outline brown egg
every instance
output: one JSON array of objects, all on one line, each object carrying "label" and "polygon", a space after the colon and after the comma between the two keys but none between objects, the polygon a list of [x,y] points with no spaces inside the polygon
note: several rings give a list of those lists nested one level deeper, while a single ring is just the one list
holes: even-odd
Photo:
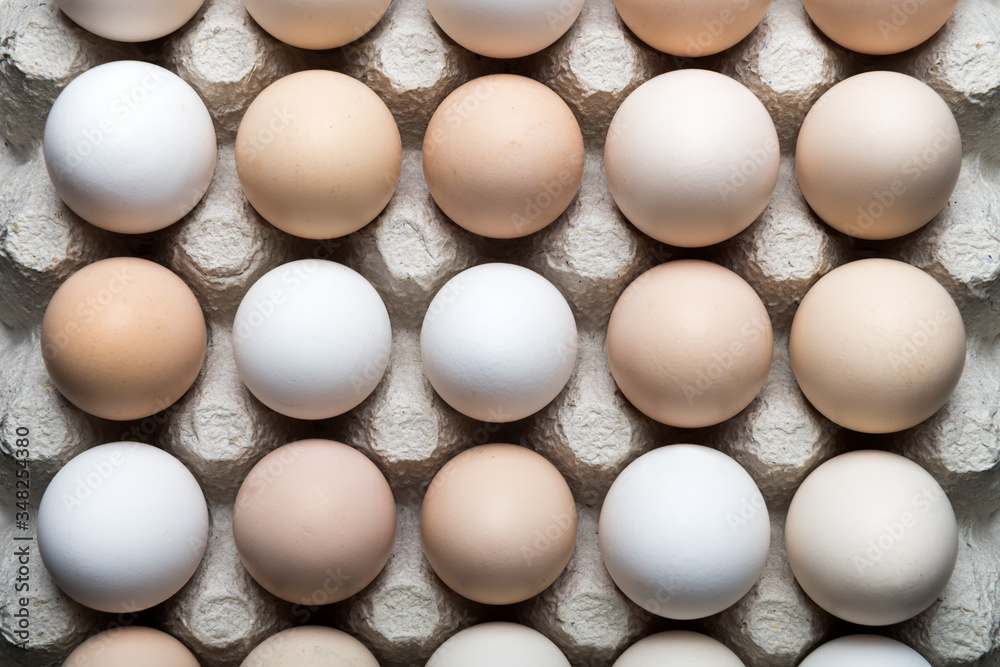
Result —
[{"label": "brown egg", "polygon": [[825,35],[842,46],[863,53],[880,55],[897,53],[914,47],[928,39],[944,25],[956,7],[958,0],[911,0],[903,2],[896,0],[803,0],[803,4],[810,18]]},{"label": "brown egg", "polygon": [[159,630],[138,626],[116,627],[91,637],[78,646],[68,657],[62,667],[171,667],[200,667],[194,655],[177,639]]},{"label": "brown egg", "polygon": [[561,215],[572,201],[581,183],[584,160],[584,148],[581,130],[570,108],[555,92],[537,81],[518,75],[498,74],[475,79],[454,90],[436,110],[428,126],[423,145],[423,167],[428,189],[441,210],[458,225],[474,233],[489,237],[506,239],[528,235],[545,227]]},{"label": "brown egg", "polygon": [[572,493],[563,477],[552,463],[532,450],[509,444],[490,444],[472,448],[451,459],[436,475],[428,488],[421,510],[421,535],[424,551],[435,573],[455,592],[477,602],[499,605],[520,602],[540,593],[556,579],[566,566],[573,552],[577,529],[577,513]]},{"label": "brown egg", "polygon": [[698,260],[681,260],[660,265],[641,275],[628,287],[617,302],[609,321],[607,350],[611,371],[621,391],[638,410],[658,421],[683,428],[705,427],[729,419],[747,407],[763,386],[769,373],[773,352],[773,333],[768,313],[754,289],[737,274],[714,263]]},{"label": "brown egg", "polygon": [[753,31],[766,13],[771,0],[615,0],[615,6],[626,25],[644,42],[661,51],[678,56],[699,57],[714,54],[729,48],[739,42]]},{"label": "brown egg", "polygon": [[391,112],[377,94],[357,80],[340,73],[323,70],[309,70],[285,76],[264,89],[247,109],[237,134],[235,156],[238,178],[248,200],[266,221],[291,234],[310,239],[335,238],[354,232],[372,221],[387,205],[397,186],[401,170],[402,146],[399,131]]},{"label": "brown egg", "polygon": [[256,647],[241,664],[240,667],[379,667],[379,663],[362,643],[345,632],[324,626],[300,626],[283,631],[271,636]]},{"label": "brown egg", "polygon": [[365,588],[380,572],[389,558],[396,532],[396,512],[392,492],[383,474],[364,454],[345,444],[328,440],[310,439],[287,444],[274,450],[257,463],[241,485],[234,507],[233,530],[237,550],[248,572],[265,589],[283,600],[306,605],[321,605],[343,600]]},{"label": "brown egg", "polygon": [[119,257],[99,261],[85,267],[73,275],[56,291],[47,307],[42,323],[41,340],[44,361],[52,382],[65,398],[84,411],[106,419],[127,420],[147,417],[172,405],[192,386],[200,370],[206,353],[207,337],[204,315],[195,296],[184,282],[170,270],[148,260],[129,257]]}]

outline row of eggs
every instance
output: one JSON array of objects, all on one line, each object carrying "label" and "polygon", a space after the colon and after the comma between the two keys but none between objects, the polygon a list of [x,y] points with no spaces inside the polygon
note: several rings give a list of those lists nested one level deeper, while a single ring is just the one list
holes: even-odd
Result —
[{"label": "row of eggs", "polygon": [[[483,56],[498,58],[514,58],[529,55],[548,47],[568,31],[581,12],[585,0],[425,0],[428,8],[441,30],[462,46]],[[681,57],[698,57],[717,53],[731,47],[751,33],[764,16],[771,0],[615,0],[615,6],[624,23],[643,41],[661,51]],[[927,40],[947,22],[958,0],[916,0],[892,4],[873,0],[848,3],[832,0],[802,0],[809,17],[825,35],[845,48],[874,55],[902,52]],[[331,49],[353,42],[373,28],[387,11],[391,0],[244,0],[245,9],[264,30],[285,43],[304,49]],[[156,0],[58,0],[57,4],[74,21],[97,35],[120,41],[144,41],[162,37],[181,27],[195,15],[205,0],[183,0],[169,3]]]},{"label": "row of eggs", "polygon": [[[701,247],[725,241],[747,228],[765,210],[779,178],[779,140],[769,112],[751,91],[728,76],[697,69],[668,72],[646,82],[627,97],[610,123],[604,150],[604,170],[613,199],[628,220],[655,240],[681,247]],[[73,211],[97,226],[120,233],[149,233],[179,221],[200,201],[210,185],[216,165],[216,139],[211,116],[194,90],[178,76],[153,64],[122,60],[95,67],[73,80],[57,98],[47,118],[43,144],[47,168],[58,194]],[[235,163],[243,194],[264,219],[290,234],[311,239],[335,238],[354,232],[375,219],[393,197],[401,173],[402,143],[396,121],[380,97],[356,79],[328,70],[309,70],[282,77],[263,90],[246,110],[236,137]],[[962,149],[958,124],[946,103],[928,85],[903,74],[876,70],[846,79],[823,94],[804,119],[796,146],[796,171],[802,194],[819,217],[840,232],[865,239],[897,238],[921,228],[946,206],[960,174]],[[428,191],[443,212],[459,226],[494,239],[520,237],[539,231],[564,213],[580,187],[584,166],[584,139],[576,119],[566,102],[544,84],[519,75],[499,74],[472,79],[452,92],[432,115],[423,140],[423,168]]]}]

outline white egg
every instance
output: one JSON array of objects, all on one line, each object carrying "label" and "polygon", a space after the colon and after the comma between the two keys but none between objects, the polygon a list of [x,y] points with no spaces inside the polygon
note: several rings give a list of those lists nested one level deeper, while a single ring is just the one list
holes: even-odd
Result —
[{"label": "white egg", "polygon": [[290,45],[301,48],[318,50],[335,48],[357,40],[376,25],[390,5],[390,0],[242,0],[247,11],[262,28],[274,37]]},{"label": "white egg", "polygon": [[577,358],[577,330],[572,310],[557,288],[537,273],[516,265],[493,263],[473,267],[455,276],[436,294],[426,313],[421,330],[421,353],[425,372],[432,386],[447,403],[467,416],[490,422],[508,422],[524,418],[536,412],[553,400],[569,380]]},{"label": "white egg", "polygon": [[743,662],[728,648],[720,642],[708,636],[694,632],[677,630],[662,632],[649,636],[635,643],[624,652],[613,665],[613,667],[651,667],[655,665],[682,665],[690,667],[745,667]]},{"label": "white egg", "polygon": [[238,372],[251,393],[273,410],[298,419],[323,419],[339,415],[359,405],[377,386],[388,365],[392,336],[389,316],[381,297],[366,279],[348,267],[327,260],[307,259],[284,264],[265,274],[249,289],[238,309],[233,326],[233,351]]},{"label": "white egg", "polygon": [[120,233],[144,233],[161,229],[181,219],[200,201],[210,185],[216,163],[216,136],[211,116],[196,92],[184,80],[160,66],[136,61],[116,61],[92,68],[74,79],[58,96],[49,113],[44,130],[44,155],[48,172],[59,196],[78,216],[99,227]]},{"label": "white egg", "polygon": [[604,563],[613,580],[627,597],[646,610],[664,617],[683,620],[700,618],[725,610],[748,592],[762,572],[769,552],[770,526],[766,503],[752,478],[735,460],[716,450],[699,445],[681,444],[658,448],[636,459],[618,476],[606,496],[599,520],[599,544]]},{"label": "white egg", "polygon": [[811,653],[800,663],[800,667],[930,667],[930,663],[914,650],[903,643],[882,636],[872,635],[852,635],[833,640],[822,645]]},{"label": "white egg", "polygon": [[494,58],[516,58],[535,53],[549,46],[567,32],[582,10],[585,0],[426,0],[432,16],[443,31],[460,45],[478,54]]},{"label": "white egg", "polygon": [[150,608],[172,596],[190,579],[199,564],[207,543],[209,519],[206,502],[197,481],[181,462],[161,449],[137,442],[116,442],[93,447],[70,460],[53,478],[42,497],[38,513],[38,546],[44,565],[54,582],[71,598],[91,608],[112,613],[126,613]]},{"label": "white egg", "polygon": [[528,627],[508,622],[490,622],[473,626],[459,632],[447,640],[435,651],[427,662],[426,667],[505,667],[569,667],[570,663],[555,644],[542,634]]},{"label": "white egg", "polygon": [[205,0],[56,0],[56,4],[71,19],[85,29],[99,36],[116,41],[133,42],[147,41],[165,36],[181,27],[195,15]]}]

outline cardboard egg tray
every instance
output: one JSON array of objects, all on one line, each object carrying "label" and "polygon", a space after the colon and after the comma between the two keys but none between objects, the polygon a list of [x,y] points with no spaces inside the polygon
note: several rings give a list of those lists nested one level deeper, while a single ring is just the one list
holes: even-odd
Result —
[{"label": "cardboard egg tray", "polygon": [[[161,40],[135,45],[108,42],[73,25],[50,1],[0,0],[0,276],[0,627],[0,666],[57,665],[84,637],[109,627],[137,623],[161,628],[182,640],[207,667],[235,667],[261,640],[290,625],[316,623],[341,627],[361,639],[385,667],[419,666],[451,633],[485,619],[513,620],[536,628],[557,643],[575,666],[606,667],[631,643],[652,631],[682,627],[706,632],[730,646],[749,667],[791,667],[825,638],[865,630],[838,621],[812,603],[794,581],[783,550],[784,513],[798,484],[819,462],[849,449],[882,448],[905,454],[927,468],[947,491],[961,522],[958,566],[944,594],[929,610],[906,622],[877,630],[914,646],[936,667],[1000,664],[1000,262],[1000,7],[996,0],[960,0],[952,20],[928,42],[897,56],[871,57],[845,51],[817,32],[797,0],[774,0],[760,26],[742,42],[718,56],[680,60],[645,47],[620,23],[611,0],[590,0],[568,34],[540,54],[506,62],[479,57],[456,45],[435,26],[422,0],[396,0],[375,29],[344,49],[313,53],[286,46],[260,31],[237,0],[211,0],[183,29]],[[741,81],[761,99],[775,120],[783,151],[780,179],[770,205],[750,228],[730,241],[706,249],[683,250],[658,244],[636,231],[618,212],[606,186],[602,166],[603,140],[614,112],[632,89],[659,73],[688,66],[716,70]],[[840,263],[872,255],[904,260],[932,274],[961,308],[969,336],[966,372],[951,401],[933,418],[900,434],[867,436],[839,429],[812,409],[795,385],[788,358],[788,331],[797,304],[811,284]],[[621,468],[648,449],[681,441],[711,445],[736,458],[751,473],[768,501],[774,540],[764,576],[736,606],[700,622],[676,623],[643,612],[618,591],[601,563],[596,530],[602,498]],[[60,202],[47,176],[40,146],[47,111],[60,90],[89,67],[117,59],[147,59],[175,71],[199,92],[215,119],[221,149],[214,181],[204,200],[182,221],[160,232],[135,237],[107,233],[82,221]],[[180,458],[200,481],[211,510],[211,537],[203,561],[191,581],[173,598],[139,615],[97,613],[70,600],[52,585],[34,543],[12,539],[33,535],[36,506],[53,474],[75,454],[100,443],[125,439],[154,443]],[[403,174],[395,197],[376,221],[346,238],[319,242],[293,238],[262,221],[242,195],[235,172],[233,143],[241,116],[259,91],[282,75],[308,68],[331,68],[358,78],[376,91],[394,113],[404,140]],[[946,99],[961,127],[965,155],[959,183],[946,209],[922,230],[893,241],[863,242],[835,233],[811,214],[795,182],[793,152],[798,129],[811,104],[836,81],[871,68],[901,71],[928,83]],[[634,410],[617,390],[605,357],[605,327],[616,298],[636,276],[657,263],[685,257],[707,258],[735,270],[756,289],[770,312],[775,331],[775,360],[766,386],[746,411],[719,426],[688,431],[661,426]],[[388,476],[398,504],[399,527],[394,552],[382,574],[360,594],[337,604],[293,605],[264,592],[241,567],[231,533],[232,502],[245,473],[268,451],[291,440],[315,436],[341,440],[364,450]],[[168,266],[188,282],[203,306],[210,328],[210,348],[198,382],[179,402],[151,418],[114,423],[89,416],[66,402],[48,381],[38,340],[44,307],[61,281],[90,262],[116,255],[145,256]],[[529,238],[499,242],[470,235],[443,217],[426,190],[421,168],[421,140],[431,114],[448,93],[470,78],[501,71],[537,78],[562,95],[579,119],[587,142],[586,169],[578,198],[554,224]],[[281,263],[310,256],[343,262],[361,272],[380,292],[392,317],[394,341],[389,370],[373,395],[345,417],[313,423],[291,420],[266,409],[241,385],[231,353],[231,324],[240,299],[257,278]],[[544,593],[519,605],[493,608],[464,601],[438,581],[421,552],[418,521],[421,493],[444,461],[473,444],[507,441],[532,447],[553,461],[567,478],[579,503],[580,527],[575,553],[564,574]],[[500,425],[472,421],[449,408],[435,394],[421,371],[418,329],[431,297],[451,276],[487,260],[517,263],[543,274],[563,292],[577,316],[581,344],[576,370],[566,389],[545,409],[522,422]],[[15,452],[28,429],[31,518],[27,530],[15,525]],[[18,645],[23,596],[29,598],[27,649]],[[15,549],[30,544],[27,575]],[[27,576],[29,592],[15,592],[19,576]]]}]

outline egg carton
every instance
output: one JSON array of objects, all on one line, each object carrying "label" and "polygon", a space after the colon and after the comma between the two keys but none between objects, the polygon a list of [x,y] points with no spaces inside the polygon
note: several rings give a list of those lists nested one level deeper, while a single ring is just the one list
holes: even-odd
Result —
[{"label": "egg carton", "polygon": [[[925,466],[948,492],[962,527],[957,567],[946,590],[931,608],[911,620],[879,630],[914,647],[937,667],[1000,665],[1000,228],[1000,6],[997,0],[961,0],[949,23],[929,41],[898,56],[868,57],[844,50],[817,32],[797,0],[774,0],[760,26],[739,44],[716,56],[686,60],[658,53],[637,40],[618,19],[612,0],[589,0],[568,34],[539,54],[510,61],[484,59],[461,48],[438,30],[422,0],[395,0],[377,27],[354,43],[334,51],[308,52],[286,46],[259,30],[238,0],[209,0],[195,18],[173,35],[148,43],[122,45],[93,36],[70,22],[51,2],[0,0],[0,347],[0,666],[56,665],[88,635],[112,627],[137,623],[161,628],[183,641],[206,667],[235,667],[259,641],[286,627],[309,622],[341,627],[362,640],[385,667],[419,666],[446,638],[463,627],[486,620],[512,620],[536,628],[560,646],[574,666],[604,667],[639,637],[666,628],[704,631],[728,645],[751,667],[791,667],[823,640],[860,629],[838,621],[811,602],[794,581],[783,547],[783,521],[794,490],[818,463],[846,450],[875,447],[900,452]],[[205,557],[191,581],[171,599],[141,614],[103,614],[76,604],[54,587],[30,541],[27,594],[15,591],[20,569],[13,535],[33,534],[15,528],[14,448],[28,428],[32,506],[60,466],[87,447],[115,440],[138,440],[164,447],[193,470],[210,504],[211,534]],[[664,246],[640,234],[618,213],[602,169],[603,141],[613,114],[632,89],[661,72],[691,67],[715,70],[740,80],[762,100],[774,119],[783,149],[779,182],[769,206],[745,232],[719,245],[693,251]],[[904,260],[932,274],[958,302],[968,330],[968,356],[964,376],[950,402],[930,420],[899,434],[864,435],[840,429],[811,408],[795,385],[787,353],[791,318],[804,293],[819,277],[844,262],[873,255]],[[701,621],[677,623],[649,615],[620,594],[601,563],[596,528],[603,496],[623,466],[652,448],[681,441],[712,445],[737,459],[760,485],[771,515],[773,542],[765,573],[734,607]],[[48,179],[40,147],[46,113],[60,90],[87,68],[118,59],[149,60],[176,72],[200,93],[215,120],[220,146],[216,176],[205,198],[182,221],[158,233],[120,236],[86,224],[61,203]],[[396,195],[376,221],[346,238],[319,242],[294,238],[263,222],[241,194],[234,164],[234,135],[246,107],[263,88],[286,73],[313,68],[335,69],[365,82],[389,105],[404,140],[403,172]],[[811,105],[837,81],[872,68],[901,71],[927,83],[945,98],[962,128],[963,172],[948,206],[928,226],[899,240],[856,241],[829,229],[810,212],[795,182],[793,150],[798,128]],[[632,408],[616,388],[606,360],[605,330],[614,301],[634,278],[657,263],[690,256],[718,262],[747,279],[767,306],[775,331],[775,360],[765,387],[746,410],[719,426],[686,431],[657,424]],[[232,501],[245,474],[267,451],[295,439],[318,436],[344,441],[367,453],[388,477],[398,503],[398,535],[387,568],[362,593],[337,604],[292,605],[260,589],[241,566],[232,537]],[[207,314],[210,342],[205,366],[192,389],[177,404],[145,420],[117,423],[89,416],[66,402],[47,379],[38,339],[43,310],[59,283],[88,263],[117,254],[148,257],[171,268],[191,286]],[[583,184],[574,203],[553,225],[527,238],[501,241],[475,237],[445,219],[426,190],[421,167],[421,139],[432,112],[450,91],[471,78],[497,72],[521,73],[547,84],[564,98],[579,119],[588,146]],[[338,260],[358,270],[378,289],[392,317],[394,341],[389,369],[373,395],[346,416],[318,422],[292,421],[267,409],[244,388],[234,366],[230,332],[237,305],[254,280],[281,263],[308,257]],[[454,454],[476,444],[507,441],[533,447],[560,467],[578,500],[580,524],[575,552],[565,572],[543,594],[515,606],[489,607],[461,599],[435,577],[421,551],[418,521],[421,495],[435,472]],[[572,306],[580,331],[579,359],[571,382],[551,404],[531,418],[505,425],[477,422],[455,412],[435,395],[420,367],[419,327],[431,298],[449,277],[487,260],[524,264],[554,282]],[[22,596],[30,598],[28,647],[18,647]]]}]

